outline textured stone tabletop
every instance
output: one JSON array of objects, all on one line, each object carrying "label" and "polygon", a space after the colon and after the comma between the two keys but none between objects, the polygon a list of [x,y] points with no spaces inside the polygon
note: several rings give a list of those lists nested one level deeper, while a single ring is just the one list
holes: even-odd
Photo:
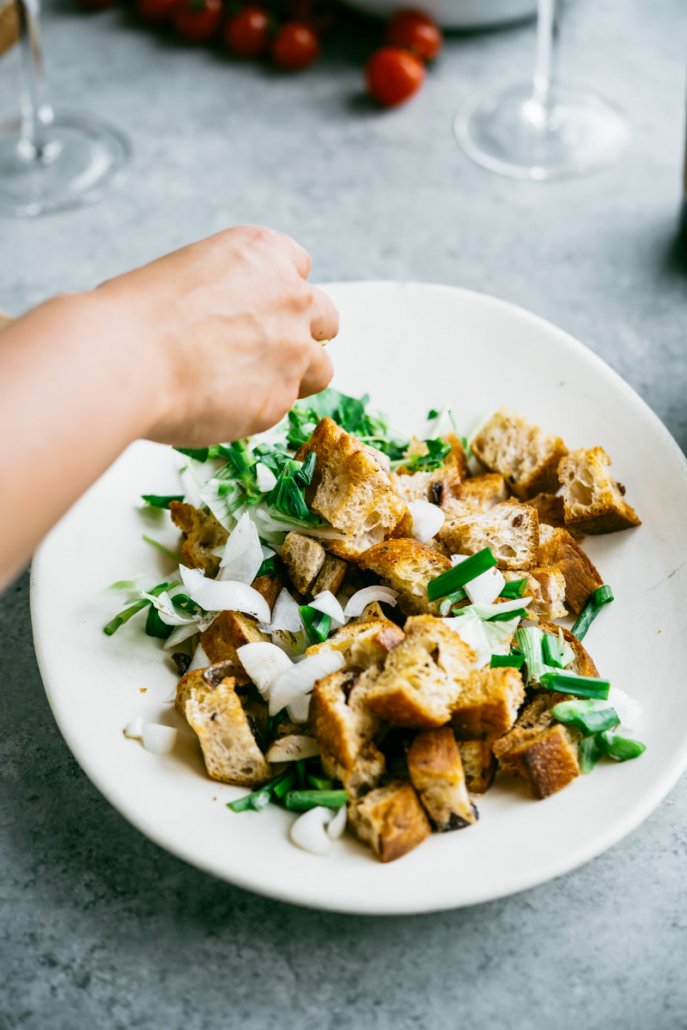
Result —
[{"label": "textured stone tabletop", "polygon": [[[129,181],[96,207],[31,223],[0,221],[0,306],[17,312],[55,292],[85,288],[118,271],[231,223],[259,221],[289,231],[311,249],[317,279],[415,278],[458,284],[503,296],[556,322],[596,350],[635,387],[686,446],[687,276],[674,246],[684,133],[686,5],[683,0],[578,0],[570,9],[562,58],[568,77],[617,99],[632,119],[632,143],[622,165],[593,178],[541,187],[492,177],[461,157],[450,134],[451,113],[467,91],[527,73],[532,56],[533,26],[452,39],[421,95],[405,109],[381,115],[360,102],[360,66],[379,30],[362,23],[348,30],[328,58],[307,74],[288,78],[160,41],[113,12],[88,17],[54,5],[46,16],[45,37],[54,92],[65,107],[91,109],[126,128],[136,148]],[[675,1030],[687,1026],[686,783],[684,779],[646,824],[603,856],[562,879],[515,897],[462,911],[395,919],[356,918],[305,911],[253,896],[195,871],[148,842],[105,802],[76,765],[52,721],[32,651],[26,576],[0,600],[2,723],[0,742],[0,1028],[245,1030],[454,1028]],[[0,60],[0,109],[6,115],[15,104],[15,54]]]}]

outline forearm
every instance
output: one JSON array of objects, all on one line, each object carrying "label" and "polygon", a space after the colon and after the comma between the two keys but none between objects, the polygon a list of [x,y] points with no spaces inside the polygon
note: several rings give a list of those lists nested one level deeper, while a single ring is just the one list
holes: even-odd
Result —
[{"label": "forearm", "polygon": [[0,506],[0,587],[19,571],[47,530],[134,439],[146,434],[159,416],[149,398],[160,396],[161,390],[150,390],[151,378],[163,375],[151,348],[138,347],[137,333],[126,312],[117,308],[104,290],[53,299],[0,332],[0,462],[3,502]]}]

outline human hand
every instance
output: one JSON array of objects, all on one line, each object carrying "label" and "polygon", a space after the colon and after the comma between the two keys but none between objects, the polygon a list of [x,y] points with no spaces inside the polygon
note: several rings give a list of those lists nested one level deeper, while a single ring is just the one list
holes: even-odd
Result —
[{"label": "human hand", "polygon": [[297,398],[325,389],[332,376],[331,362],[320,341],[334,337],[338,331],[338,313],[328,296],[307,282],[311,262],[308,253],[289,237],[258,226],[232,228],[102,284],[94,293],[126,323],[124,331],[134,335],[140,349],[147,351],[142,366],[150,384],[150,420],[145,435],[154,440],[186,446],[199,446],[249,435],[269,428],[283,416]]}]

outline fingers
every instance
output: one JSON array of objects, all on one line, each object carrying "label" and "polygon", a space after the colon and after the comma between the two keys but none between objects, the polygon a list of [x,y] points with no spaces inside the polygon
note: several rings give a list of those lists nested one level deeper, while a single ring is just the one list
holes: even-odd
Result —
[{"label": "fingers", "polygon": [[310,273],[312,262],[310,255],[305,249],[291,237],[285,234],[281,234],[281,239],[298,273],[303,279],[307,279]]},{"label": "fingers", "polygon": [[333,373],[332,362],[324,349],[319,343],[313,343],[310,347],[310,360],[301,381],[299,392],[301,398],[317,393],[325,389],[331,380]]},{"label": "fingers", "polygon": [[312,303],[313,311],[311,319],[311,334],[315,340],[328,340],[333,338],[338,334],[339,326],[339,317],[338,312],[331,298],[323,291],[313,286],[312,291]]}]

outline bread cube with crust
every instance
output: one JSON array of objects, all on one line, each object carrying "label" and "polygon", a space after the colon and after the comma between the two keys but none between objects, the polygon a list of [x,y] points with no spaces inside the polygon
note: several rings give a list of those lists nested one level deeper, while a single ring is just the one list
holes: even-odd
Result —
[{"label": "bread cube with crust", "polygon": [[537,566],[555,567],[562,573],[565,580],[565,601],[568,608],[576,615],[580,612],[591,593],[604,583],[601,576],[589,558],[567,530],[543,525],[540,528]]},{"label": "bread cube with crust", "polygon": [[378,787],[349,802],[348,811],[349,826],[360,840],[369,845],[381,862],[388,862],[398,859],[423,842],[431,833],[430,823],[412,785],[408,781],[396,780],[382,787]]},{"label": "bread cube with crust", "polygon": [[566,525],[590,534],[609,533],[640,525],[640,520],[635,511],[624,499],[624,487],[613,479],[609,471],[611,460],[603,447],[597,447],[572,451],[559,462],[558,472],[563,488],[564,517]]},{"label": "bread cube with crust", "polygon": [[[407,502],[418,500],[426,500],[438,505],[442,504],[444,499],[453,495],[468,474],[466,456],[461,441],[453,434],[449,434],[442,438],[452,448],[438,469],[410,472],[402,465],[392,476],[392,482],[399,495]],[[408,453],[418,455],[426,454],[428,450],[427,445],[424,441],[414,439]]]},{"label": "bread cube with crust", "polygon": [[386,658],[388,654],[404,640],[405,635],[403,630],[389,619],[383,617],[360,621],[352,621],[337,630],[324,642],[313,645],[306,650],[308,655],[331,650],[340,652],[344,657],[346,667],[350,669],[365,669],[373,665],[380,665]]},{"label": "bread cube with crust", "polygon": [[488,511],[496,505],[507,500],[510,495],[503,476],[497,473],[487,473],[467,479],[450,495],[445,496],[440,505],[449,519]]},{"label": "bread cube with crust", "polygon": [[416,735],[409,750],[407,760],[410,779],[434,827],[441,832],[463,828],[477,821],[477,810],[469,799],[460,752],[453,733],[449,726],[420,732]]},{"label": "bread cube with crust", "polygon": [[514,724],[525,696],[524,684],[519,670],[511,667],[481,669],[472,672],[464,683],[452,709],[452,725],[457,737],[466,739],[491,738],[505,734]]},{"label": "bread cube with crust", "polygon": [[266,601],[271,611],[283,586],[283,583],[279,575],[272,575],[267,574],[256,577],[253,581],[251,585]]},{"label": "bread cube with crust", "polygon": [[341,547],[333,542],[329,545],[331,550],[343,557],[360,552],[387,536],[407,512],[406,504],[394,490],[388,473],[370,450],[329,418],[323,418],[315,429],[310,439],[298,450],[297,459],[304,460],[312,452],[317,458],[312,485],[309,489],[309,502],[312,509],[326,519],[338,530],[349,538]]},{"label": "bread cube with crust", "polygon": [[177,705],[198,738],[208,774],[212,779],[241,786],[257,786],[267,781],[271,775],[270,767],[256,741],[249,718],[236,691],[236,680],[230,676],[221,677],[221,668],[216,667],[204,670],[198,670],[183,677],[177,689]]},{"label": "bread cube with crust", "polygon": [[399,592],[399,606],[404,613],[425,613],[438,612],[438,604],[427,599],[427,583],[452,567],[450,560],[443,554],[415,540],[403,538],[388,540],[373,547],[363,553],[358,560],[359,566],[378,575],[383,582]]},{"label": "bread cube with crust", "polygon": [[472,739],[474,740],[458,740],[458,745],[463,767],[467,789],[470,794],[484,794],[492,785],[496,769],[496,762],[492,750],[492,740]]},{"label": "bread cube with crust", "polygon": [[472,442],[472,451],[480,462],[489,470],[503,475],[511,491],[518,497],[523,500],[542,492],[556,492],[559,486],[558,473],[559,462],[567,452],[567,447],[560,437],[546,434],[538,427],[507,408],[502,408],[493,415],[479,432]]},{"label": "bread cube with crust", "polygon": [[372,713],[394,726],[424,729],[438,727],[447,723],[463,685],[474,667],[476,654],[460,637],[441,620],[428,615],[409,617],[405,625],[405,638],[387,657],[383,668],[368,692],[367,703]]},{"label": "bread cube with crust", "polygon": [[327,775],[340,781],[349,792],[355,793],[362,788],[376,786],[385,770],[385,758],[372,741],[380,726],[379,720],[367,708],[367,695],[376,675],[376,670],[372,669],[362,673],[339,671],[321,679],[314,686],[310,708],[310,723],[320,748],[321,762]]},{"label": "bread cube with crust", "polygon": [[321,544],[315,539],[296,532],[288,532],[285,538],[280,551],[280,556],[289,579],[299,594],[304,595],[309,593],[325,563],[326,553]]},{"label": "bread cube with crust", "polygon": [[311,592],[313,596],[325,591],[329,591],[334,595],[338,594],[344,582],[349,567],[347,563],[341,559],[329,554],[326,554],[324,561],[316,579],[312,585]]},{"label": "bread cube with crust", "polygon": [[526,577],[527,582],[522,596],[532,597],[532,602],[528,607],[528,617],[535,620],[540,619],[552,620],[564,617],[567,613],[565,605],[566,583],[562,572],[556,567],[539,567],[528,570],[522,570],[504,573],[506,580],[518,580]]},{"label": "bread cube with crust", "polygon": [[184,564],[191,568],[202,569],[206,576],[214,578],[219,570],[220,558],[212,552],[227,542],[228,533],[215,517],[209,512],[199,509],[188,503],[177,501],[171,501],[169,507],[172,521],[182,532],[180,552]]},{"label": "bread cube with crust", "polygon": [[491,549],[500,569],[507,570],[529,569],[537,564],[539,544],[539,522],[537,512],[528,505],[504,502],[496,505],[484,513],[447,518],[438,535],[439,539],[452,553],[473,554],[487,547]]},{"label": "bread cube with crust", "polygon": [[543,799],[564,788],[580,774],[579,761],[579,734],[570,728],[554,721],[549,727],[518,742],[513,741],[504,756],[506,761],[501,760],[501,765],[505,771],[522,776],[527,780],[536,799]]},{"label": "bread cube with crust", "polygon": [[565,523],[563,496],[561,494],[545,493],[539,493],[533,497],[529,498],[527,503],[538,511],[540,524],[544,523],[556,527],[563,527]]},{"label": "bread cube with crust", "polygon": [[[261,631],[255,619],[241,612],[233,611],[224,611],[219,613],[207,629],[200,634],[200,642],[211,663],[230,661],[241,671],[242,667],[236,649],[248,643],[267,642],[270,638]],[[239,673],[238,678],[245,681],[245,674]]]}]

